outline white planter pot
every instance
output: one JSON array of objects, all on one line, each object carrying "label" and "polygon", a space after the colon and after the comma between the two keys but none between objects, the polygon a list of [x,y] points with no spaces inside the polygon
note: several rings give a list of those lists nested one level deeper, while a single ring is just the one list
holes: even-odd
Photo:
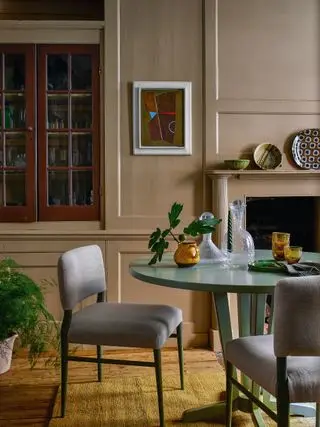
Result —
[{"label": "white planter pot", "polygon": [[6,372],[10,369],[11,365],[12,357],[12,353],[15,339],[16,339],[18,335],[14,335],[4,341],[0,342],[0,374],[2,374]]}]

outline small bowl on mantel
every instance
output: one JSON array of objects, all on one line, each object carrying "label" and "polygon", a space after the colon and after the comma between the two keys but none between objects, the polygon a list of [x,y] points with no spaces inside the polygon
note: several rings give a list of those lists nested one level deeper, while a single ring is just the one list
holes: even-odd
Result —
[{"label": "small bowl on mantel", "polygon": [[230,160],[224,160],[224,163],[227,169],[236,170],[241,170],[245,169],[249,166],[250,162],[250,160],[246,159],[232,159]]}]

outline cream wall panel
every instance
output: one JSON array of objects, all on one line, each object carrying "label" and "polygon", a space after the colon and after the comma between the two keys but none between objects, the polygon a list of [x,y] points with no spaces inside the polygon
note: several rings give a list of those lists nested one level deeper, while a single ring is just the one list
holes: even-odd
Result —
[{"label": "cream wall panel", "polygon": [[101,249],[104,253],[105,246],[105,242],[91,240],[85,240],[83,237],[78,240],[66,240],[61,238],[57,240],[25,240],[20,238],[20,240],[4,240],[0,241],[0,254],[8,256],[9,252],[13,257],[17,254],[31,253],[36,257],[38,253],[45,254],[43,255],[52,254],[59,254],[68,250],[81,246],[93,244],[97,244]]},{"label": "cream wall panel", "polygon": [[312,127],[320,127],[320,114],[307,114],[303,115],[289,114],[221,114],[220,113],[218,123],[219,134],[217,159],[236,158],[244,154],[250,155],[258,144],[268,142],[276,145],[283,153],[283,167],[290,167],[287,156],[289,153],[289,160],[291,153],[291,143],[293,134],[302,129]]},{"label": "cream wall panel", "polygon": [[[106,3],[106,16],[111,15],[115,18],[111,24],[113,32],[106,25],[106,55],[111,58],[111,64],[106,63],[106,93],[112,107],[107,105],[107,116],[109,108],[112,119],[108,118],[106,131],[107,145],[107,230],[127,229],[150,230],[155,224],[155,218],[163,218],[171,204],[176,200],[184,202],[186,215],[192,216],[200,213],[202,200],[202,1],[166,0],[159,2],[144,0],[120,0]],[[163,81],[192,81],[192,104],[193,156],[132,156],[132,84],[134,80]],[[109,84],[110,75],[114,85]],[[118,107],[118,122],[115,116]]]},{"label": "cream wall panel", "polygon": [[144,242],[127,242],[120,241],[116,242],[108,242],[107,247],[107,258],[106,262],[108,266],[107,274],[108,282],[108,300],[111,301],[176,305],[183,310],[185,335],[189,345],[205,345],[208,341],[208,334],[210,326],[210,315],[211,311],[209,294],[205,293],[176,290],[164,287],[144,283],[132,277],[129,272],[129,265],[131,261],[143,255],[148,257],[150,254]]},{"label": "cream wall panel", "polygon": [[320,15],[319,0],[218,0],[218,57],[219,79],[219,97],[230,99],[278,99],[301,100],[319,100],[320,88],[320,51],[319,47],[320,33],[319,27]]},{"label": "cream wall panel", "polygon": [[[62,320],[62,310],[60,302],[59,291],[56,267],[46,267],[36,266],[38,267],[24,268],[25,273],[29,275],[31,278],[44,287],[45,300],[49,310],[54,315],[57,320]],[[48,281],[51,283],[44,283],[44,281]]]}]

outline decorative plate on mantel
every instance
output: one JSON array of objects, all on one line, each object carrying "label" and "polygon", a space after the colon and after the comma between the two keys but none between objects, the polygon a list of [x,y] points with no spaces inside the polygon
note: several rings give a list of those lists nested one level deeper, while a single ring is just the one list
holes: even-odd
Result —
[{"label": "decorative plate on mantel", "polygon": [[292,145],[292,152],[293,158],[296,164],[302,168],[307,169],[320,170],[320,129],[305,129],[298,133],[294,139]]}]

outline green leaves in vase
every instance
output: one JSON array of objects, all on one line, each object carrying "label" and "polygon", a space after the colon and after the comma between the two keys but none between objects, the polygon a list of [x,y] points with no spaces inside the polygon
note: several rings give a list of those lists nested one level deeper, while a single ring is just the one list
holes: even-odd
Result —
[{"label": "green leaves in vase", "polygon": [[200,220],[201,219],[196,219],[183,229],[183,233],[178,235],[178,239],[173,233],[173,230],[180,224],[181,220],[179,217],[183,209],[183,204],[175,202],[171,207],[171,209],[168,215],[169,227],[163,230],[158,227],[156,229],[149,237],[148,247],[154,254],[148,264],[151,265],[155,264],[157,261],[161,262],[164,252],[169,246],[168,238],[170,237],[174,239],[178,244],[186,239],[186,236],[196,237],[203,234],[212,233],[215,229],[216,225],[220,223],[222,219],[211,218]]}]

